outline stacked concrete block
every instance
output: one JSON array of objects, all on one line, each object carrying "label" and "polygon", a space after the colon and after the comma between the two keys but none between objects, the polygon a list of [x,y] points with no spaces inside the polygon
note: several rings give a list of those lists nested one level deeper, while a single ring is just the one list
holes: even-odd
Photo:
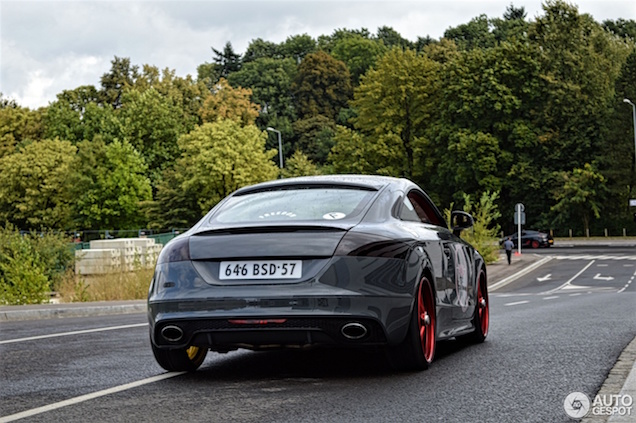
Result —
[{"label": "stacked concrete block", "polygon": [[[77,254],[86,251],[115,251],[115,255],[119,257],[119,266],[116,270],[131,271],[143,268],[150,268],[154,267],[158,256],[163,246],[160,244],[156,244],[154,239],[148,238],[126,238],[122,239],[98,240],[90,241],[90,250],[79,250],[76,254],[77,263],[82,263],[85,259]],[[83,268],[83,270],[91,270],[94,268]],[[100,267],[109,268],[103,265]]]},{"label": "stacked concrete block", "polygon": [[103,274],[118,271],[122,269],[121,252],[116,249],[90,249],[88,250],[77,250],[75,253],[76,260],[75,265],[75,273],[84,275],[93,274]]}]

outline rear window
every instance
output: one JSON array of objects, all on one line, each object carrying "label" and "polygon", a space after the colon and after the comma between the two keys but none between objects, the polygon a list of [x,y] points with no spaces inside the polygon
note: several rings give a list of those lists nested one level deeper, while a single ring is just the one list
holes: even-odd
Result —
[{"label": "rear window", "polygon": [[283,189],[257,192],[231,197],[213,216],[212,220],[221,223],[264,222],[287,221],[318,221],[346,219],[357,215],[364,209],[376,191],[350,188],[321,188]]}]

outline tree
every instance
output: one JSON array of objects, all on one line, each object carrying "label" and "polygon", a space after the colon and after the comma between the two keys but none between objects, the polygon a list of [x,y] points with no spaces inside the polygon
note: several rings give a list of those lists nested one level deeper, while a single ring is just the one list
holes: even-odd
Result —
[{"label": "tree", "polygon": [[491,30],[491,24],[487,16],[482,14],[478,17],[472,19],[469,23],[460,25],[454,28],[447,29],[444,34],[444,38],[452,40],[457,44],[460,49],[465,50],[469,50],[477,48],[487,48],[495,46],[495,37]]},{"label": "tree", "polygon": [[212,47],[212,50],[215,56],[213,60],[217,70],[219,77],[227,79],[231,73],[239,70],[241,66],[241,62],[240,55],[234,52],[231,42],[227,42],[222,51],[216,49]]},{"label": "tree", "polygon": [[292,86],[292,90],[296,103],[296,108],[300,118],[322,115],[334,120],[341,108],[345,108],[352,94],[350,75],[345,64],[322,51],[317,52],[309,55],[299,64],[297,76]]},{"label": "tree", "polygon": [[333,121],[320,115],[297,121],[293,124],[294,132],[298,135],[298,139],[293,146],[298,150],[301,150],[307,157],[311,161],[320,165],[324,165],[327,160],[328,155],[334,144],[333,139],[336,125]]},{"label": "tree", "polygon": [[583,168],[576,168],[569,172],[561,172],[556,175],[561,182],[560,188],[553,193],[556,204],[552,206],[551,211],[558,213],[557,219],[562,221],[567,217],[578,217],[582,219],[584,227],[585,233],[589,234],[590,218],[593,216],[598,219],[601,211],[604,197],[605,187],[605,178],[591,165],[586,163]]},{"label": "tree", "polygon": [[78,102],[71,97],[76,94],[73,89],[58,96],[58,100],[49,104],[44,115],[45,129],[44,137],[51,139],[58,138],[70,141],[75,144],[83,140],[91,140],[98,134],[108,141],[120,136],[121,128],[116,116],[116,111],[109,105],[102,105],[95,101]]},{"label": "tree", "polygon": [[28,230],[32,229],[39,230],[43,228],[68,229],[72,221],[72,198],[70,189],[73,183],[71,178],[76,149],[69,141],[53,140],[49,139],[30,143],[12,154],[0,158],[0,222],[9,222],[23,229]]},{"label": "tree", "polygon": [[122,105],[117,116],[121,131],[120,139],[128,141],[143,158],[148,168],[148,174],[153,183],[158,179],[161,171],[175,161],[179,154],[177,143],[178,137],[186,132],[188,128],[183,121],[183,111],[169,97],[163,96],[153,87],[141,92],[137,89],[129,89],[122,98]]},{"label": "tree", "polygon": [[265,150],[266,134],[252,125],[242,126],[233,120],[219,120],[213,123],[207,123],[178,139],[181,155],[176,165],[177,174],[181,179],[181,189],[196,199],[201,216],[228,194],[243,186],[276,178],[279,171],[272,159],[276,154],[275,150]]},{"label": "tree", "polygon": [[335,59],[340,60],[346,64],[351,74],[353,86],[357,86],[362,75],[366,73],[368,69],[375,65],[377,60],[389,50],[386,47],[383,43],[356,34],[336,41],[333,47],[332,54]]},{"label": "tree", "polygon": [[258,106],[251,102],[252,90],[239,87],[234,89],[223,77],[215,86],[214,91],[207,96],[199,112],[203,122],[214,122],[218,120],[229,119],[238,122],[244,126],[253,124],[258,114]]},{"label": "tree", "polygon": [[389,49],[396,47],[403,49],[413,49],[414,45],[408,40],[404,38],[396,31],[391,27],[383,26],[377,29],[377,39],[379,40]]},{"label": "tree", "polygon": [[43,133],[42,114],[40,111],[32,111],[27,108],[18,107],[16,103],[15,107],[12,106],[0,108],[0,158],[15,152],[20,145],[25,142],[37,140],[41,138]]},{"label": "tree", "polygon": [[310,54],[315,52],[317,44],[315,40],[310,36],[305,34],[288,37],[285,42],[281,44],[281,49],[284,57],[293,59],[298,64]]},{"label": "tree", "polygon": [[251,100],[260,106],[259,121],[263,123],[263,127],[272,126],[270,122],[271,118],[287,118],[290,122],[296,119],[296,115],[291,94],[291,86],[297,72],[296,62],[292,58],[282,59],[259,58],[253,61],[245,63],[240,70],[230,75],[228,82],[234,87],[242,87],[251,90]]},{"label": "tree", "polygon": [[356,108],[358,116],[353,119],[356,128],[368,137],[369,143],[383,143],[395,155],[399,153],[394,176],[414,177],[416,151],[420,148],[426,125],[432,110],[435,87],[437,64],[426,57],[417,55],[413,50],[403,50],[395,48],[380,59],[375,69],[370,70],[362,79],[360,85],[356,90],[352,105]]},{"label": "tree", "polygon": [[111,68],[109,72],[104,74],[101,78],[101,88],[100,95],[104,104],[109,104],[116,109],[121,107],[121,97],[126,89],[132,87],[139,76],[139,70],[138,66],[132,66],[129,58],[121,58],[116,56],[111,62]]},{"label": "tree", "polygon": [[334,138],[334,145],[329,154],[326,167],[334,173],[351,174],[374,174],[390,176],[405,176],[405,164],[407,160],[400,138],[396,134],[390,133],[376,137],[363,135],[358,131],[342,126],[337,126]]},{"label": "tree", "polygon": [[286,178],[316,175],[320,174],[317,166],[300,150],[296,150],[292,156],[286,161],[285,166],[281,171],[281,177]]},{"label": "tree", "polygon": [[248,46],[242,60],[242,65],[244,66],[248,63],[259,59],[263,59],[267,58],[272,59],[283,59],[283,49],[281,45],[258,38],[251,41]]},{"label": "tree", "polygon": [[146,166],[140,154],[126,141],[114,141],[107,145],[97,136],[93,141],[84,141],[79,144],[73,188],[73,204],[76,226],[85,229],[128,229],[144,227],[146,222],[144,216],[139,212],[141,203],[152,200],[150,180],[145,176]]}]

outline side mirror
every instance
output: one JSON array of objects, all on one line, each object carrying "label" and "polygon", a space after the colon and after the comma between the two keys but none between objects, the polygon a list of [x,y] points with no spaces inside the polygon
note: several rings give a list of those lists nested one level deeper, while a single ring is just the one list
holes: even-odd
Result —
[{"label": "side mirror", "polygon": [[452,211],[451,216],[451,227],[454,235],[459,236],[461,231],[470,228],[474,226],[474,221],[473,217],[469,214],[465,212],[461,211]]}]

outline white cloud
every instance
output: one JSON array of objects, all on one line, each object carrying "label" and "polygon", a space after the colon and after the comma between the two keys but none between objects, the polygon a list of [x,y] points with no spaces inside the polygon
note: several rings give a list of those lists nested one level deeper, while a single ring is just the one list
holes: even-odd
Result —
[{"label": "white cloud", "polygon": [[[212,60],[211,46],[221,50],[227,41],[231,42],[236,52],[243,53],[251,40],[258,38],[280,43],[290,36],[306,33],[313,37],[332,34],[334,30],[341,28],[355,29],[366,28],[374,34],[381,25],[391,27],[413,42],[420,36],[441,37],[446,29],[464,23],[481,14],[500,18],[511,3],[526,10],[528,20],[542,14],[541,0],[431,0],[389,1],[337,0],[273,0],[125,1],[121,0],[99,1],[13,1],[1,0],[0,5],[0,91],[15,98],[19,104],[30,107],[44,106],[63,90],[89,84],[98,86],[101,75],[109,71],[113,56],[128,57],[136,65],[150,64],[158,67],[174,69],[178,75],[195,74],[198,65]],[[608,19],[634,19],[636,15],[636,0],[574,0],[581,13],[589,13],[599,22]]]}]

